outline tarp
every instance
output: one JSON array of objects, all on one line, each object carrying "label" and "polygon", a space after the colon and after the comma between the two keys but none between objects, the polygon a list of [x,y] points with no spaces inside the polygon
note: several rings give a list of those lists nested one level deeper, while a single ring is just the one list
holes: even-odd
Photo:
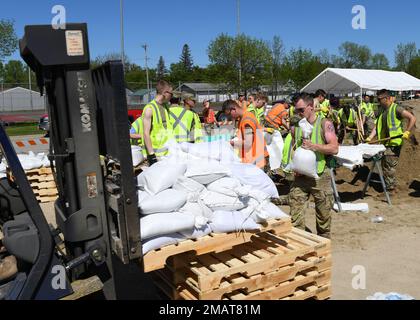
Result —
[{"label": "tarp", "polygon": [[386,89],[394,91],[413,91],[420,90],[420,80],[404,72],[396,72],[380,70],[347,69],[327,68],[306,86],[301,90],[302,92],[313,93],[319,89],[322,89],[329,93],[339,94],[350,93],[359,93],[361,89],[366,90],[379,91],[377,90]]}]

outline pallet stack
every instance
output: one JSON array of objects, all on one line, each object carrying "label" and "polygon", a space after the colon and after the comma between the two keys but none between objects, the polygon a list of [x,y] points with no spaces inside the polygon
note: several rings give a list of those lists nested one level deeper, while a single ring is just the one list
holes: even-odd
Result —
[{"label": "pallet stack", "polygon": [[331,244],[329,240],[317,236],[297,229],[291,231],[278,236],[268,232],[260,233],[254,236],[251,241],[234,247],[229,250],[217,253],[213,252],[197,256],[188,253],[171,257],[168,261],[164,269],[153,272],[152,276],[163,293],[171,299],[190,300],[298,300],[311,299],[324,300],[331,297]]},{"label": "pallet stack", "polygon": [[58,193],[52,172],[51,168],[41,168],[25,171],[29,182],[38,201],[41,203],[54,202],[58,197]]}]

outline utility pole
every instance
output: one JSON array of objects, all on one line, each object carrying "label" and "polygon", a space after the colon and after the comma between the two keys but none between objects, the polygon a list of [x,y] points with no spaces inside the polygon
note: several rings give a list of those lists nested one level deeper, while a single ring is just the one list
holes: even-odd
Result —
[{"label": "utility pole", "polygon": [[[240,33],[240,0],[237,0],[237,39],[239,39]],[[240,48],[239,57],[239,88],[241,91],[242,85],[242,69],[241,71],[242,66],[241,62],[242,54],[242,48]]]},{"label": "utility pole", "polygon": [[125,59],[124,40],[124,24],[123,5],[123,0],[120,0],[120,29],[121,47],[121,58],[123,66],[124,71],[125,69]]},{"label": "utility pole", "polygon": [[30,103],[31,109],[33,112],[33,107],[32,92],[31,76],[31,70],[28,65],[28,79],[29,83],[30,97]]},{"label": "utility pole", "polygon": [[142,45],[143,50],[144,48],[145,54],[145,65],[146,73],[147,87],[147,91],[148,103],[150,100],[150,90],[149,79],[148,62],[148,54],[147,52],[148,46],[149,45],[146,44]]}]

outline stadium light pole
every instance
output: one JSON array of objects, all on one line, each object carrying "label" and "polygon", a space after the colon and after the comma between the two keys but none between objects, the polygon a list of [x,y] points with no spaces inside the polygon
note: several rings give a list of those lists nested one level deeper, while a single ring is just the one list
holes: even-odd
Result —
[{"label": "stadium light pole", "polygon": [[124,19],[123,4],[123,0],[120,0],[120,29],[121,47],[121,59],[123,66],[124,71],[125,69],[125,62],[124,37]]},{"label": "stadium light pole", "polygon": [[[240,33],[240,0],[237,0],[237,39],[239,39]],[[242,86],[242,73],[241,66],[242,68],[241,61],[241,49],[240,47],[239,58],[239,90],[241,90]]]}]

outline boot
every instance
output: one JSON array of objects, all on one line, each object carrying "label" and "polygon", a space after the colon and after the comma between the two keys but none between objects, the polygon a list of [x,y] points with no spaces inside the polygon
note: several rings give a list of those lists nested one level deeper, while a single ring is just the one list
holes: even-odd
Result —
[{"label": "boot", "polygon": [[17,262],[15,257],[13,256],[8,256],[0,260],[0,281],[6,280],[11,278],[16,275],[18,271],[17,268]]}]

